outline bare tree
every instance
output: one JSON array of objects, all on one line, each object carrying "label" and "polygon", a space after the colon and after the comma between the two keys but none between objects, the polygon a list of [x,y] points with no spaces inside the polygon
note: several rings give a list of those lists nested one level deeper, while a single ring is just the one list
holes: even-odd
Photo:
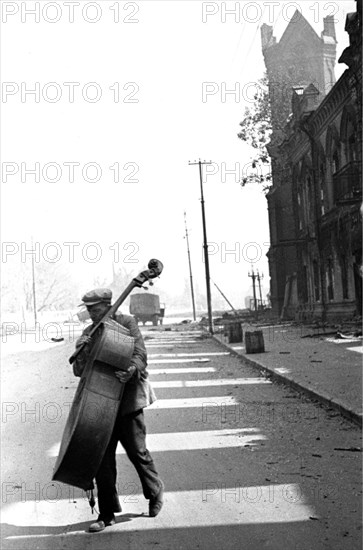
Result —
[{"label": "bare tree", "polygon": [[[70,274],[64,265],[57,263],[52,263],[44,261],[35,264],[34,274],[37,309],[38,312],[47,310],[68,309],[74,307],[74,297],[78,295],[78,286],[72,279]],[[8,265],[2,285],[3,295],[3,311],[14,312],[21,310],[33,311],[33,279],[30,265],[30,261]]]}]

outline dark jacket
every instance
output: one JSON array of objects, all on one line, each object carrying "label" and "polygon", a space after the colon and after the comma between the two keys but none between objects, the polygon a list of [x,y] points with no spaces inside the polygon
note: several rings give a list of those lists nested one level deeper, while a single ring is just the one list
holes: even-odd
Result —
[{"label": "dark jacket", "polygon": [[[129,330],[130,336],[134,338],[134,351],[129,365],[135,366],[137,370],[130,380],[126,383],[120,407],[120,413],[122,416],[144,408],[153,403],[157,399],[148,379],[147,364],[147,354],[143,338],[134,317],[128,315],[116,314],[113,318],[121,325]],[[81,352],[73,364],[73,371],[76,376],[81,376],[88,359],[89,353],[86,346],[84,351]],[[93,323],[83,331],[82,336],[87,334],[93,329]],[[119,383],[115,375],[115,385]],[[76,341],[76,348],[79,346]]]}]

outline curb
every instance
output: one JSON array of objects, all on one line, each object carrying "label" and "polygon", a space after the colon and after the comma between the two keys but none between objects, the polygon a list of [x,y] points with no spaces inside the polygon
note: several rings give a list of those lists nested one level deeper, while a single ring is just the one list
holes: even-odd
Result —
[{"label": "curb", "polygon": [[362,427],[362,416],[333,398],[327,394],[325,394],[321,391],[319,392],[309,387],[304,386],[290,378],[282,374],[278,373],[262,364],[255,361],[233,349],[229,344],[222,341],[215,335],[211,336],[215,341],[233,354],[247,364],[261,371],[277,382],[285,384],[297,390],[306,394],[309,398],[318,400],[319,402],[336,410],[343,416],[356,424],[360,427]]}]

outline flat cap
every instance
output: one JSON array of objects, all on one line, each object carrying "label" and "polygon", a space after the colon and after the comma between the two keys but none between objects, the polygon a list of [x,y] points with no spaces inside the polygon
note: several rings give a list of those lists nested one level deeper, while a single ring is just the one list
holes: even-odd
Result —
[{"label": "flat cap", "polygon": [[82,298],[82,302],[79,306],[89,306],[94,305],[98,303],[105,303],[110,304],[112,297],[112,291],[107,288],[98,288],[90,291],[85,294]]}]

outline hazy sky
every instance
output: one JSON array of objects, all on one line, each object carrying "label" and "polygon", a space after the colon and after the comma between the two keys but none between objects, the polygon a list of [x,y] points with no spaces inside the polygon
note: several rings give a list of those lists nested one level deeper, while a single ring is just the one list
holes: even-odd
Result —
[{"label": "hazy sky", "polygon": [[[152,256],[159,258],[166,266],[158,285],[169,291],[182,289],[188,271],[183,212],[187,212],[193,272],[200,287],[204,288],[204,266],[202,260],[202,232],[198,167],[187,164],[199,158],[213,161],[204,186],[208,241],[214,243],[210,258],[212,279],[242,307],[244,294],[248,293],[250,260],[265,274],[265,287],[268,291],[268,267],[266,255],[269,240],[266,200],[261,190],[251,187],[242,189],[238,182],[252,154],[237,137],[243,112],[253,94],[254,82],[263,76],[264,68],[260,42],[260,27],[263,22],[273,25],[278,40],[298,6],[320,36],[324,16],[335,13],[339,56],[349,40],[344,30],[346,13],[355,10],[355,2],[215,2],[187,1],[81,2],[2,2],[2,73],[3,87],[2,110],[2,167],[8,175],[2,186],[2,242],[9,243],[17,258],[33,237],[45,259],[58,257],[67,262],[71,271],[88,289],[96,275],[111,274],[111,261],[131,263],[127,267],[138,273]],[[340,75],[346,66],[336,65],[336,75]],[[39,171],[39,183],[29,170]],[[234,7],[238,7],[236,14],[225,14]]]}]

